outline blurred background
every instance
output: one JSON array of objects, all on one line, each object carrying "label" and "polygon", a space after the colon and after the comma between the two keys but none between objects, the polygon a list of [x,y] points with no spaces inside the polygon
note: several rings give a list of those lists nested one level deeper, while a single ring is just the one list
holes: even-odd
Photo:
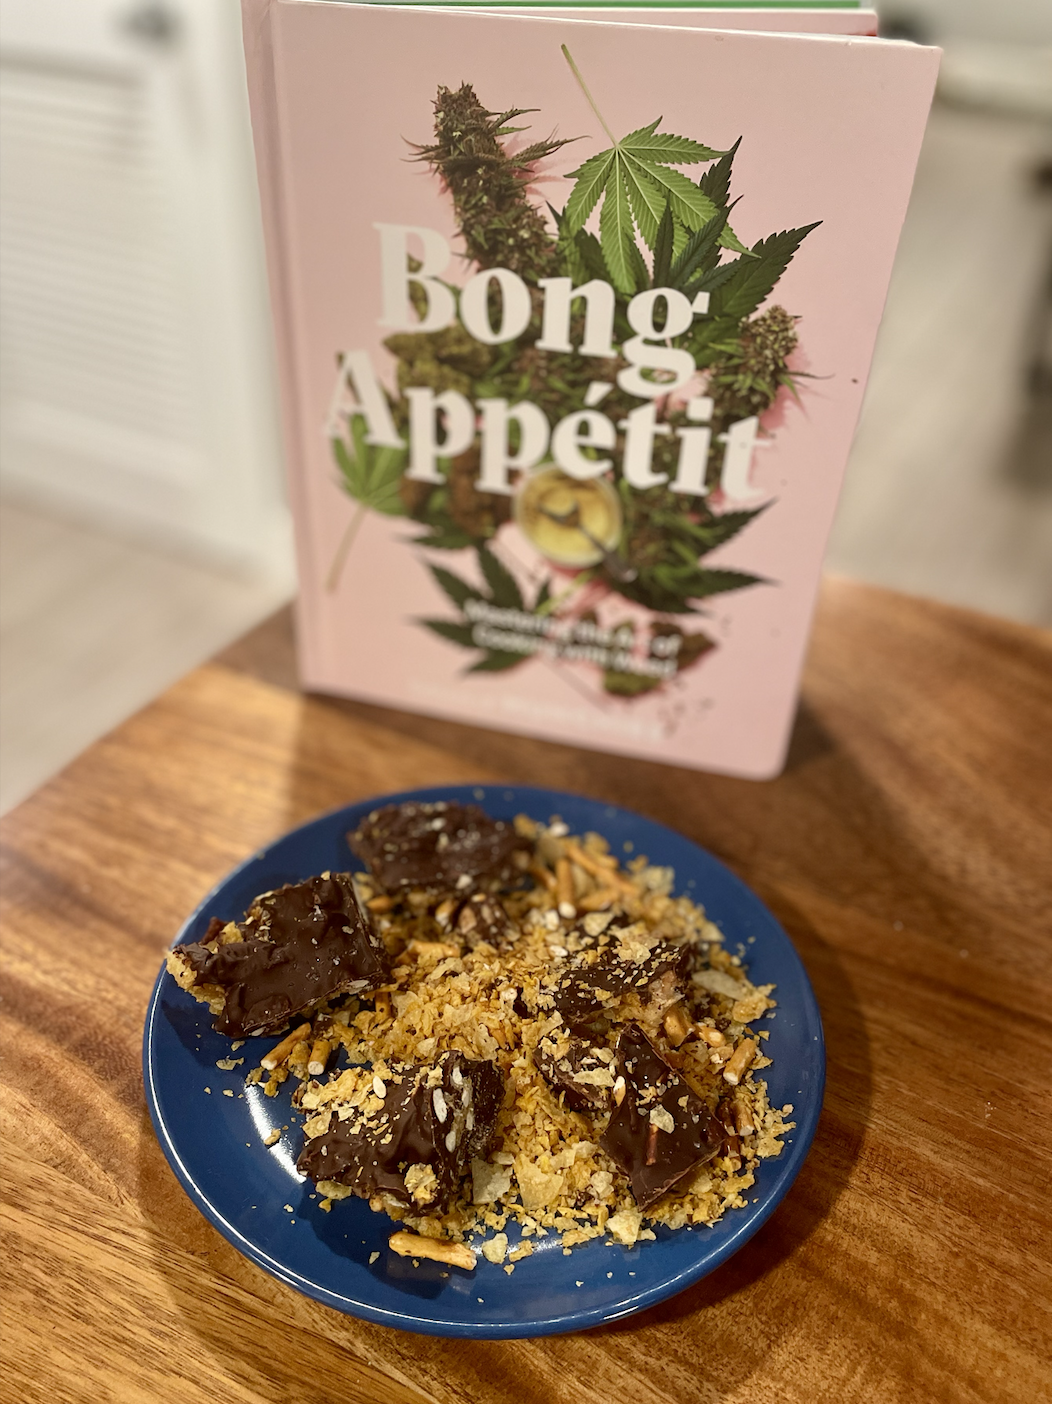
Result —
[{"label": "blurred background", "polygon": [[[292,597],[294,572],[278,439],[275,383],[236,0],[4,0],[0,9],[0,649],[0,811],[8,808],[164,687]],[[881,21],[887,35],[941,44],[946,54],[827,565],[854,577],[1030,623],[1052,624],[1052,4],[1040,0],[888,0]]]}]

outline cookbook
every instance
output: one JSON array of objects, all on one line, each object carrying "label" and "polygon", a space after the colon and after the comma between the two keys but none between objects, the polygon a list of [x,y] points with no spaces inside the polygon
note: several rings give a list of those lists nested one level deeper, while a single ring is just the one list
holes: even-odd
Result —
[{"label": "cookbook", "polygon": [[751,11],[626,7],[451,7],[334,3],[330,0],[244,0],[244,31],[299,565],[298,648],[305,687],[533,736],[754,778],[773,777],[783,766],[826,539],[856,422],[934,84],[938,51],[864,36],[872,14],[859,8]]}]

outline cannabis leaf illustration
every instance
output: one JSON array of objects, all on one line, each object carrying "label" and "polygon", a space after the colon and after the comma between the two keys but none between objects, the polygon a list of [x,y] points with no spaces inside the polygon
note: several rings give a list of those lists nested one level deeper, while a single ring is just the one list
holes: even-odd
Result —
[{"label": "cannabis leaf illustration", "polygon": [[657,612],[669,614],[683,614],[696,612],[690,602],[760,583],[769,583],[759,576],[731,569],[707,568],[697,563],[683,562],[676,564],[664,562],[657,564],[645,580],[641,577],[636,581],[623,585],[620,592],[626,598],[634,600]]},{"label": "cannabis leaf illustration", "polygon": [[399,491],[408,456],[405,448],[378,447],[367,442],[363,416],[353,413],[349,418],[349,442],[335,436],[331,440],[331,447],[344,489],[357,503],[357,509],[341,540],[326,579],[326,586],[330,591],[336,588],[349,552],[359,531],[367,511],[372,510],[387,516],[405,516],[405,509]]},{"label": "cannabis leaf illustration", "polygon": [[354,414],[350,422],[350,445],[337,438],[331,440],[334,457],[340,470],[345,490],[363,507],[390,516],[404,515],[404,508],[399,493],[399,485],[406,466],[407,452],[404,448],[379,447],[368,444],[362,415]]},{"label": "cannabis leaf illustration", "polygon": [[[727,229],[728,208],[719,208],[715,215],[689,237],[667,271],[668,282],[663,285],[677,288],[690,297],[701,289],[718,267],[722,239]],[[655,286],[662,285],[657,283],[657,252],[655,252]]]},{"label": "cannabis leaf illustration", "polygon": [[772,235],[754,245],[748,258],[740,258],[725,266],[728,271],[724,280],[711,292],[710,313],[713,318],[725,316],[740,320],[751,315],[772,290],[807,235],[822,222],[817,221],[809,225]]},{"label": "cannabis leaf illustration", "polygon": [[484,546],[479,546],[476,551],[477,561],[489,591],[481,590],[445,568],[429,564],[431,574],[440,588],[460,612],[460,620],[424,618],[417,621],[442,638],[465,648],[479,650],[480,656],[466,671],[472,673],[505,671],[526,661],[531,655],[519,652],[508,652],[483,646],[475,641],[474,625],[466,612],[466,606],[471,600],[503,609],[511,609],[533,614],[546,613],[550,598],[548,581],[543,582],[532,605],[527,605],[515,578],[494,553]]},{"label": "cannabis leaf illustration", "polygon": [[519,586],[513,575],[489,549],[483,549],[478,552],[479,564],[491,593],[491,603],[502,608],[524,610],[525,604]]},{"label": "cannabis leaf illustration", "polygon": [[588,159],[569,176],[577,181],[564,209],[567,234],[572,235],[583,227],[601,199],[600,240],[603,256],[616,288],[624,294],[636,291],[635,229],[649,249],[654,250],[666,210],[688,230],[698,230],[717,214],[717,204],[703,189],[673,167],[711,161],[726,154],[685,137],[657,131],[661,118],[619,140],[615,138],[594,101],[566,45],[561,49],[595,114],[612,142],[611,148]]},{"label": "cannabis leaf illustration", "polygon": [[726,568],[705,566],[700,558],[731,540],[770,505],[715,514],[702,505],[692,516],[683,511],[681,501],[664,488],[645,493],[634,492],[623,482],[618,486],[625,517],[622,548],[637,570],[635,580],[617,582],[618,593],[652,610],[667,614],[697,613],[694,601],[766,581],[757,576]]},{"label": "cannabis leaf illustration", "polygon": [[408,538],[416,545],[438,550],[457,551],[476,545],[477,537],[456,524],[437,508],[429,506],[429,514],[430,528],[424,535]]},{"label": "cannabis leaf illustration", "polygon": [[[733,161],[741,142],[740,135],[728,151],[698,179],[699,189],[712,200],[721,209],[728,209],[730,180]],[[721,246],[739,253],[748,253],[747,248],[728,225],[720,231],[719,242]]]},{"label": "cannabis leaf illustration", "polygon": [[[530,400],[553,424],[586,405],[594,382],[609,370],[582,353],[550,351],[543,344],[538,284],[547,277],[569,276],[576,287],[593,279],[613,285],[616,295],[612,341],[619,351],[633,333],[627,314],[630,297],[649,288],[674,288],[693,302],[700,291],[709,293],[709,309],[669,343],[690,353],[712,402],[710,445],[704,476],[692,494],[673,493],[686,410],[672,399],[657,406],[662,432],[654,436],[650,464],[662,485],[637,490],[624,477],[622,433],[607,480],[621,502],[620,540],[610,558],[630,563],[630,570],[609,570],[605,559],[560,582],[557,599],[543,583],[531,600],[491,547],[513,516],[512,498],[480,491],[481,444],[438,463],[441,479],[426,483],[405,477],[406,453],[369,448],[360,422],[332,446],[345,488],[360,506],[332,569],[336,577],[366,509],[409,517],[414,544],[437,552],[474,551],[478,585],[435,563],[427,567],[455,614],[420,621],[432,634],[465,652],[470,673],[503,672],[535,656],[507,648],[501,632],[553,640],[543,651],[557,659],[562,627],[582,601],[618,596],[650,610],[649,647],[653,658],[674,658],[679,672],[718,646],[702,632],[683,632],[686,615],[703,613],[706,598],[771,582],[746,571],[708,565],[708,556],[748,526],[758,510],[718,511],[710,493],[720,483],[728,431],[737,421],[762,416],[801,372],[788,369],[798,339],[796,315],[766,301],[813,225],[778,232],[747,247],[733,229],[732,172],[741,137],[725,152],[662,130],[660,118],[617,140],[603,118],[565,45],[562,52],[611,145],[576,168],[564,208],[544,207],[532,187],[534,165],[564,144],[555,136],[517,150],[508,141],[525,109],[488,110],[469,84],[436,92],[433,143],[413,146],[450,198],[468,261],[476,268],[508,267],[536,291],[532,320],[515,339],[495,347],[477,342],[459,322],[437,332],[399,331],[383,343],[396,361],[389,408],[400,434],[410,430],[405,390],[425,386],[478,399]],[[666,680],[661,670],[617,671],[596,660],[605,693],[628,699],[652,692]],[[603,401],[603,413],[621,429],[636,400],[614,383]],[[682,170],[703,167],[696,184]],[[503,627],[491,610],[511,611]],[[653,645],[677,635],[676,648]],[[548,634],[547,618],[561,622]]]}]

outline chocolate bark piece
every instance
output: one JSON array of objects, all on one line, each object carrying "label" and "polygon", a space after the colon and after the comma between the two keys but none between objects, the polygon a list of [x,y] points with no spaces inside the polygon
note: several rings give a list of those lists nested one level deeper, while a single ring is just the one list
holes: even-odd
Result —
[{"label": "chocolate bark piece", "polygon": [[527,847],[511,824],[492,819],[476,806],[441,801],[433,803],[407,802],[373,811],[348,838],[352,851],[365,863],[374,879],[388,892],[411,888],[447,891],[468,891],[480,880],[505,881],[514,874],[513,854]]},{"label": "chocolate bark piece", "polygon": [[635,994],[644,1004],[655,1000],[669,1004],[681,996],[682,973],[686,953],[685,948],[638,934],[636,927],[611,929],[608,942],[602,946],[581,952],[564,963],[545,987],[542,1004],[561,1013],[566,1023],[573,1026],[614,1008],[623,997]]},{"label": "chocolate bark piece", "polygon": [[465,1060],[473,1094],[473,1124],[468,1126],[464,1146],[464,1167],[469,1170],[471,1159],[484,1159],[490,1146],[504,1097],[505,1087],[504,1074],[496,1063],[488,1060]]},{"label": "chocolate bark piece", "polygon": [[596,1047],[584,1039],[575,1035],[548,1034],[540,1039],[534,1053],[534,1063],[553,1090],[562,1094],[566,1106],[576,1111],[600,1114],[608,1109],[615,1079],[613,1057],[604,1059]]},{"label": "chocolate bark piece", "polygon": [[380,1081],[371,1069],[351,1069],[329,1085],[309,1089],[301,1098],[302,1107],[315,1113],[308,1126],[328,1114],[328,1124],[307,1140],[298,1160],[298,1169],[316,1182],[339,1182],[364,1199],[383,1193],[419,1211],[440,1214],[452,1208],[472,1159],[485,1157],[503,1098],[504,1078],[496,1063],[468,1059],[459,1053],[445,1053],[432,1065],[392,1063],[379,1097]]},{"label": "chocolate bark piece", "polygon": [[630,1024],[621,1031],[617,1047],[617,1073],[625,1079],[624,1097],[614,1110],[599,1144],[627,1176],[638,1208],[646,1209],[690,1173],[716,1155],[722,1133],[702,1101],[657,1052],[638,1025]]},{"label": "chocolate bark piece", "polygon": [[390,967],[384,946],[359,908],[349,874],[331,874],[284,887],[258,898],[245,921],[236,927],[240,938],[223,942],[214,920],[205,936],[210,945],[220,939],[213,952],[204,942],[184,944],[172,951],[170,965],[181,966],[183,984],[192,991],[206,986],[222,991],[223,1003],[213,1027],[232,1037],[276,1031],[297,1014],[335,996],[373,990],[389,981]]}]

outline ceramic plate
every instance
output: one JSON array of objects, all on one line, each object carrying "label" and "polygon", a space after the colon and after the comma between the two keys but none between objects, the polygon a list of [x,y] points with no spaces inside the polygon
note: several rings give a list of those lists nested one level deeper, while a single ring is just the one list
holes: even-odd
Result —
[{"label": "ceramic plate", "polygon": [[[294,1170],[301,1135],[285,1089],[273,1100],[242,1080],[260,1056],[252,1040],[232,1056],[246,1059],[235,1071],[220,1070],[216,1060],[230,1056],[230,1041],[213,1032],[207,1008],[181,989],[163,969],[152,995],[144,1032],[144,1082],[149,1108],[161,1147],[188,1195],[209,1221],[242,1253],[282,1281],[328,1306],[386,1325],[421,1333],[480,1338],[528,1337],[577,1330],[620,1319],[677,1293],[718,1267],[758,1231],[787,1192],[807,1155],[820,1111],[825,1076],[821,1020],[806,973],[787,935],[756,896],[720,862],[676,832],[624,809],[574,795],[532,787],[449,786],[375,798],[317,818],[277,840],[233,871],[189,917],[176,942],[200,939],[211,917],[239,918],[256,894],[328,870],[346,870],[355,865],[345,835],[378,804],[412,799],[475,802],[499,819],[522,813],[546,822],[558,814],[573,832],[597,831],[619,855],[640,854],[676,870],[676,892],[698,900],[724,933],[727,950],[742,952],[754,981],[776,983],[777,1012],[766,1022],[773,1066],[765,1070],[772,1105],[793,1104],[795,1125],[779,1158],[762,1162],[746,1208],[728,1211],[716,1226],[658,1232],[658,1238],[629,1249],[595,1240],[564,1256],[557,1238],[534,1239],[535,1253],[519,1262],[512,1276],[481,1258],[472,1274],[422,1260],[418,1268],[386,1249],[392,1222],[352,1197],[323,1212],[311,1184]],[[270,1148],[263,1141],[277,1127],[282,1137]]]}]

